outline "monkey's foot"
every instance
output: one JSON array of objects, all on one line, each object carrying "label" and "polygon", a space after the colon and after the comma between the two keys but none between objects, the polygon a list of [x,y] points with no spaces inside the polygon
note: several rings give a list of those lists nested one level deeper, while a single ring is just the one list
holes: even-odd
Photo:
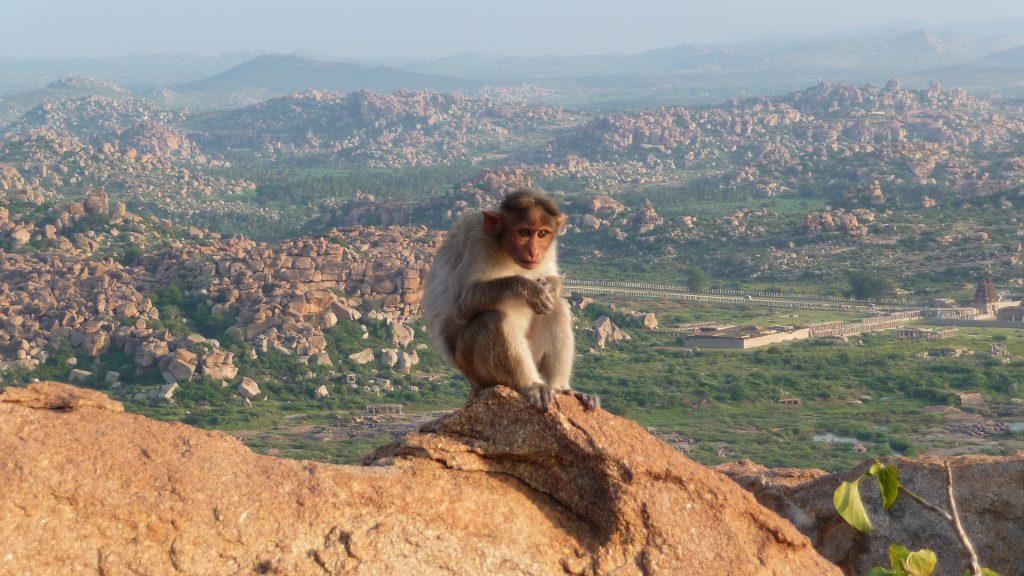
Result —
[{"label": "monkey's foot", "polygon": [[544,412],[549,411],[550,407],[554,400],[555,392],[549,386],[543,385],[538,385],[524,391],[524,394],[533,406]]},{"label": "monkey's foot", "polygon": [[559,392],[573,395],[583,406],[585,410],[592,411],[601,407],[600,398],[594,394],[589,394],[573,390],[564,390]]}]

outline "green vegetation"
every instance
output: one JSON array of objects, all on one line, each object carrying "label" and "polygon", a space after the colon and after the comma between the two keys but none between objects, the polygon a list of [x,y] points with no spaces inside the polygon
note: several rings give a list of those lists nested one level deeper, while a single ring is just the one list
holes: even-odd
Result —
[{"label": "green vegetation", "polygon": [[859,300],[869,300],[879,298],[885,296],[891,289],[891,285],[890,281],[879,273],[868,271],[850,271],[846,273],[849,286],[849,294]]},{"label": "green vegetation", "polygon": [[[949,510],[927,501],[900,482],[898,468],[894,465],[877,462],[853,481],[843,481],[834,493],[834,506],[842,518],[850,525],[862,532],[872,533],[873,527],[860,495],[859,485],[862,480],[871,477],[877,480],[881,493],[883,509],[888,511],[895,505],[900,494],[905,494],[908,499],[925,509],[928,514],[937,514],[945,520],[962,544],[964,555],[970,567],[966,576],[998,576],[997,572],[981,567],[976,552],[962,525],[953,496],[952,486],[953,478],[950,464],[946,461],[945,466],[949,491]],[[938,562],[935,552],[928,549],[911,552],[901,544],[893,544],[889,546],[890,568],[875,568],[870,571],[869,576],[930,576],[934,571]]]}]

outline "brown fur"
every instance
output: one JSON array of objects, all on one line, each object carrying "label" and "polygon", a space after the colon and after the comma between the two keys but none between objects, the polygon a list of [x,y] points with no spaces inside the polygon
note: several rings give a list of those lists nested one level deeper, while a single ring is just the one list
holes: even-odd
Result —
[{"label": "brown fur", "polygon": [[[560,297],[561,282],[557,266],[557,233],[566,220],[553,201],[537,192],[522,190],[507,195],[499,210],[471,213],[460,218],[439,251],[428,279],[424,300],[424,313],[432,339],[469,381],[474,392],[494,385],[505,385],[520,391],[540,407],[546,409],[555,393],[572,392],[570,382],[574,351],[572,319],[567,302]],[[589,408],[597,405],[596,397],[576,394]]]}]

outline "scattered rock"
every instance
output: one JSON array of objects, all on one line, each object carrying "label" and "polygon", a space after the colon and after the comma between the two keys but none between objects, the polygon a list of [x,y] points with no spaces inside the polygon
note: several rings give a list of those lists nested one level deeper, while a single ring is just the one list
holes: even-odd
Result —
[{"label": "scattered rock", "polygon": [[261,391],[256,381],[247,377],[243,377],[237,389],[238,393],[244,398],[250,401],[260,395]]},{"label": "scattered rock", "polygon": [[359,352],[355,353],[349,355],[349,359],[353,361],[355,364],[360,365],[366,364],[373,361],[375,357],[373,350],[369,348],[367,348]]},{"label": "scattered rock", "polygon": [[399,351],[396,349],[382,349],[378,358],[380,366],[384,368],[392,368],[398,363],[399,357]]},{"label": "scattered rock", "polygon": [[80,384],[86,381],[92,376],[92,372],[84,370],[78,369],[72,369],[69,374],[69,381],[73,384]]},{"label": "scattered rock", "polygon": [[592,335],[596,344],[600,348],[605,348],[607,343],[616,343],[625,340],[631,340],[630,336],[613,324],[609,317],[603,316],[595,321],[592,327]]}]

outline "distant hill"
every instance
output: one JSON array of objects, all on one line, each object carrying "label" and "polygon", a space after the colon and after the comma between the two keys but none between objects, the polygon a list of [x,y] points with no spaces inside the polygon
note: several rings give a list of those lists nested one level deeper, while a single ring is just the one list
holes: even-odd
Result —
[{"label": "distant hill", "polygon": [[891,78],[903,79],[909,85],[926,87],[934,80],[987,93],[997,91],[1001,85],[1012,87],[1003,93],[1020,93],[1020,82],[1006,76],[1007,65],[980,66],[981,59],[1021,44],[1020,37],[982,35],[905,26],[897,28],[839,33],[824,36],[772,38],[745,42],[699,45],[687,44],[632,54],[516,57],[466,53],[436,60],[395,62],[391,65],[407,71],[474,79],[492,86],[527,86],[540,96],[526,98],[531,102],[564,106],[582,109],[634,109],[679,103],[710,105],[728,98],[787,93],[822,79],[850,84],[882,83]]},{"label": "distant hill", "polygon": [[171,86],[154,94],[155,98],[168,105],[201,108],[218,108],[239,107],[306,90],[327,90],[341,92],[364,90],[387,92],[403,89],[442,91],[472,90],[476,83],[452,77],[399,70],[383,66],[370,66],[356,63],[323,61],[292,55],[263,55],[205,79]]},{"label": "distant hill", "polygon": [[259,54],[250,52],[213,55],[140,53],[117,57],[95,58],[16,58],[0,57],[0,94],[8,95],[40,88],[52,82],[69,77],[86,77],[106,82],[115,83],[130,90],[148,90],[161,85],[176,84],[204,78],[250,59]]},{"label": "distant hill", "polygon": [[1024,68],[1024,45],[1020,45],[1009,49],[991,54],[982,59],[980,63],[996,66],[1006,66],[1011,67]]},{"label": "distant hill", "polygon": [[519,81],[545,78],[595,76],[639,76],[701,72],[706,73],[776,72],[799,71],[803,73],[833,73],[868,72],[881,73],[925,67],[945,66],[970,61],[1009,47],[1012,43],[1007,39],[970,36],[916,30],[797,39],[774,39],[733,44],[685,45],[653,50],[633,55],[507,57],[467,53],[429,62],[407,64],[402,69],[469,78],[484,78],[493,81],[505,78]]},{"label": "distant hill", "polygon": [[0,96],[0,128],[12,123],[26,113],[34,109],[44,102],[58,103],[66,100],[91,96],[98,96],[107,98],[124,97],[129,93],[123,88],[114,84],[83,77],[71,77],[55,81],[43,88],[4,96]]},{"label": "distant hill", "polygon": [[1003,50],[997,51],[971,61],[912,72],[898,75],[908,85],[923,86],[935,80],[946,86],[958,86],[979,94],[998,94],[1004,96],[1020,98],[1024,95],[1024,45],[1019,45]]}]

